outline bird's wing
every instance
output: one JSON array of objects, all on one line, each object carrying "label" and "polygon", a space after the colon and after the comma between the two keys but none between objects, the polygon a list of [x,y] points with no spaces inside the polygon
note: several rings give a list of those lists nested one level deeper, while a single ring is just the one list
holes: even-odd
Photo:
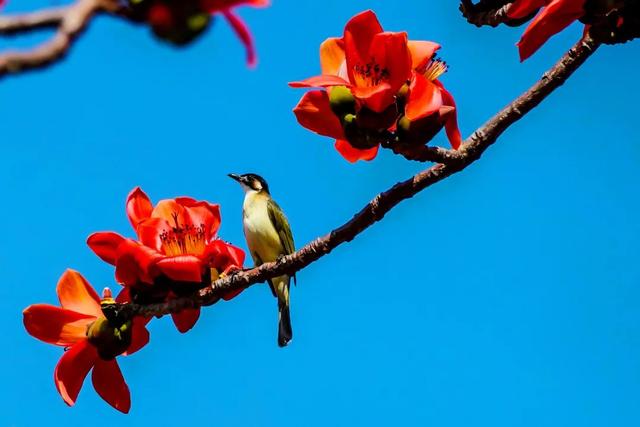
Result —
[{"label": "bird's wing", "polygon": [[[295,250],[294,242],[289,223],[284,213],[277,203],[273,199],[269,199],[267,203],[267,207],[269,218],[279,236],[284,251],[284,255],[292,254]],[[294,283],[295,281],[295,274],[294,277]]]}]

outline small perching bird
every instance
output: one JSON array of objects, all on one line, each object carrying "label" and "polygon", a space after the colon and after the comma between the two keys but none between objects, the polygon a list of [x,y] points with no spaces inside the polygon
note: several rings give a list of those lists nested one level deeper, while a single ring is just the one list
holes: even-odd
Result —
[{"label": "small perching bird", "polygon": [[[282,210],[270,195],[268,184],[263,178],[255,174],[246,174],[242,175],[230,174],[228,176],[240,183],[245,193],[243,208],[243,223],[245,236],[249,250],[256,266],[259,266],[264,263],[277,261],[280,257],[291,254],[295,251],[293,238],[287,218]],[[278,300],[279,325],[278,330],[278,345],[282,347],[286,346],[292,338],[292,333],[289,304],[290,275],[283,275],[272,278],[268,282],[274,295]]]}]

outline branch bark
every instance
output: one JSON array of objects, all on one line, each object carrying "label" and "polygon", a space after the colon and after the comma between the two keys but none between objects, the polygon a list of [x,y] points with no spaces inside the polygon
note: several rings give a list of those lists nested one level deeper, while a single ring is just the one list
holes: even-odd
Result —
[{"label": "branch bark", "polygon": [[350,220],[330,233],[311,242],[296,252],[277,261],[221,278],[192,296],[179,298],[165,303],[148,305],[126,304],[121,308],[131,316],[160,316],[186,309],[210,305],[218,301],[222,295],[230,291],[244,289],[252,285],[285,273],[291,274],[298,271],[326,255],[338,246],[352,240],[366,229],[383,218],[391,210],[402,201],[410,198],[432,185],[464,169],[479,159],[486,149],[494,143],[504,131],[538,105],[549,95],[560,86],[589,58],[600,44],[587,37],[578,43],[571,49],[534,85],[473,133],[464,143],[458,151],[459,158],[446,164],[439,163],[404,181],[398,183],[388,190],[378,195]]},{"label": "branch bark", "polygon": [[462,0],[459,9],[468,22],[478,27],[487,25],[493,27],[497,26],[508,21],[507,15],[512,3],[510,0],[498,1],[481,1],[477,4],[475,4],[470,0]]},{"label": "branch bark", "polygon": [[78,0],[69,6],[55,8],[24,14],[4,16],[0,16],[0,34],[10,35],[48,28],[56,28],[56,32],[46,41],[32,49],[21,51],[8,51],[0,54],[0,79],[8,74],[12,74],[44,67],[60,60],[66,55],[77,38],[91,21],[96,13],[121,14],[122,7],[117,0]]}]

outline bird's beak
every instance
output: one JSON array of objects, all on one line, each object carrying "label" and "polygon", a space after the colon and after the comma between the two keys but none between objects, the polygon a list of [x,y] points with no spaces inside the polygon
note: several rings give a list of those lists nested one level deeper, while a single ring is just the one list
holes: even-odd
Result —
[{"label": "bird's beak", "polygon": [[241,176],[236,174],[231,173],[227,176],[235,180],[240,183],[242,183],[242,178]]}]

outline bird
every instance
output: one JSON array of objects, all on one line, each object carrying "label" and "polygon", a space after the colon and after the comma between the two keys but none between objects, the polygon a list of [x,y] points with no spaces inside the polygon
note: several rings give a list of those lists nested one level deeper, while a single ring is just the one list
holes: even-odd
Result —
[{"label": "bird", "polygon": [[[268,184],[265,179],[258,175],[251,173],[241,175],[235,174],[228,174],[229,177],[239,182],[245,193],[243,205],[243,228],[248,247],[256,267],[264,263],[278,261],[281,257],[291,254],[295,251],[294,241],[289,223],[283,211],[271,196]],[[284,348],[291,340],[293,336],[290,315],[290,282],[292,278],[296,280],[295,275],[281,275],[268,280],[269,285],[274,296],[278,301],[278,345]]]}]

